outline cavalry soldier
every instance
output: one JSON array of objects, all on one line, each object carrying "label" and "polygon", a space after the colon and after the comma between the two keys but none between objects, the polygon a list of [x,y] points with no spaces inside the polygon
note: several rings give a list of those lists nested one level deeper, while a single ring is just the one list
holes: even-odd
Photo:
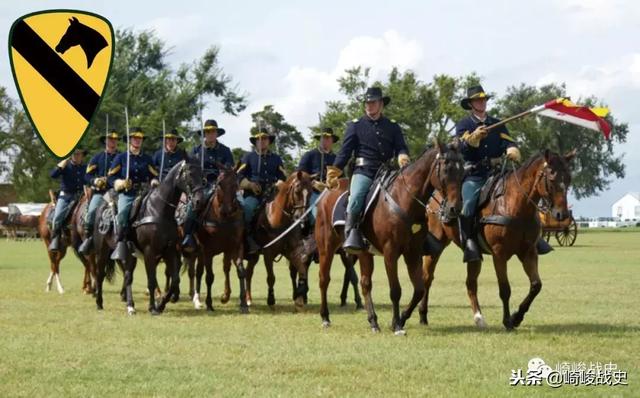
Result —
[{"label": "cavalry soldier", "polygon": [[[201,144],[193,148],[191,157],[202,161],[206,187],[204,193],[205,204],[210,199],[219,174],[218,162],[227,167],[233,167],[234,161],[231,150],[226,146],[218,141],[218,138],[225,134],[225,130],[218,127],[218,123],[211,119],[204,122],[204,149]],[[197,224],[197,216],[193,210],[191,202],[188,202],[186,210],[186,218],[184,228],[185,235],[181,245],[185,251],[192,251],[195,247],[195,242],[193,238],[193,233]]]},{"label": "cavalry soldier", "polygon": [[[144,133],[140,127],[134,127],[131,132],[130,137],[130,144],[127,152],[119,153],[114,159],[108,173],[108,180],[110,185],[119,193],[117,206],[118,210],[117,218],[118,230],[117,245],[110,259],[116,260],[125,261],[128,254],[127,246],[125,240],[128,233],[128,224],[129,214],[133,203],[137,195],[141,192],[142,184],[150,183],[152,187],[157,186],[159,183],[157,179],[158,173],[154,166],[150,156],[142,153],[142,144],[144,137]],[[129,156],[129,171],[127,174],[127,156]]]},{"label": "cavalry soldier", "polygon": [[240,187],[243,191],[243,203],[246,245],[245,250],[248,253],[252,253],[258,250],[258,246],[252,236],[251,224],[256,211],[262,202],[267,199],[265,193],[273,186],[282,183],[286,178],[282,160],[280,156],[270,151],[269,146],[275,141],[276,136],[263,131],[257,128],[250,137],[250,141],[254,147],[254,151],[245,153],[238,169],[238,176],[240,180]]},{"label": "cavalry soldier", "polygon": [[313,207],[311,211],[311,225],[314,225],[317,212],[316,202],[321,192],[325,189],[326,171],[327,166],[333,165],[336,157],[332,150],[333,145],[340,139],[330,127],[324,127],[322,132],[313,136],[319,142],[317,147],[307,152],[302,156],[297,169],[308,173],[313,176],[313,191],[310,199],[310,203]]},{"label": "cavalry soldier", "polygon": [[60,251],[60,237],[64,222],[71,209],[72,204],[78,199],[83,192],[84,181],[85,177],[85,167],[83,160],[87,153],[85,149],[76,148],[70,158],[60,161],[50,174],[51,178],[61,178],[60,191],[57,199],[53,218],[52,231],[52,239],[48,249],[51,251]]},{"label": "cavalry soldier", "polygon": [[368,88],[363,100],[365,104],[365,115],[349,123],[344,138],[344,143],[333,165],[327,167],[327,185],[332,189],[338,186],[338,178],[342,175],[342,170],[355,153],[355,166],[350,186],[350,191],[345,226],[345,241],[342,247],[348,252],[355,254],[365,249],[365,245],[359,229],[365,197],[379,168],[396,156],[399,166],[403,167],[409,164],[408,150],[400,126],[393,120],[386,118],[383,114],[384,107],[390,103],[390,97],[382,95],[382,90],[378,87]]},{"label": "cavalry soldier", "polygon": [[[182,149],[178,149],[177,145],[184,141],[184,138],[179,135],[176,129],[173,129],[164,135],[164,141],[161,135],[160,140],[164,142],[164,148],[158,149],[154,154],[152,158],[154,166],[159,173],[161,180],[165,178],[169,171],[177,164],[181,161],[187,159],[187,153]],[[163,151],[164,153],[164,160],[163,157]]]},{"label": "cavalry soldier", "polygon": [[111,130],[106,136],[101,136],[100,138],[105,149],[92,157],[87,166],[85,177],[85,184],[92,188],[92,194],[83,227],[85,232],[85,239],[80,246],[78,250],[80,254],[88,254],[91,248],[93,238],[92,233],[94,225],[95,214],[98,208],[103,203],[103,196],[106,192],[108,188],[107,175],[110,165],[117,154],[117,143],[119,136],[115,130]]},{"label": "cavalry soldier", "polygon": [[[486,94],[481,85],[476,85],[468,88],[466,97],[461,100],[461,106],[470,113],[457,123],[455,133],[462,144],[461,148],[465,162],[465,175],[463,180],[462,189],[463,208],[459,219],[459,223],[464,262],[482,261],[480,250],[476,241],[477,231],[475,216],[478,199],[482,188],[494,166],[500,162],[500,157],[506,153],[507,158],[515,162],[519,162],[521,158],[520,152],[515,142],[504,125],[488,130],[487,126],[498,123],[499,119],[488,115],[486,109],[488,100],[492,97]],[[538,249],[540,254],[546,254],[550,249],[547,243],[538,241]]]}]

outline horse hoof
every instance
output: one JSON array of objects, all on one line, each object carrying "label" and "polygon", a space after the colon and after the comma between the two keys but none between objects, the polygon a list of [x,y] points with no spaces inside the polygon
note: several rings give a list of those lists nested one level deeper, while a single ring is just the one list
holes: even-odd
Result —
[{"label": "horse hoof", "polygon": [[406,331],[403,329],[397,329],[399,330],[395,330],[394,333],[395,336],[406,336]]},{"label": "horse hoof", "polygon": [[226,294],[226,293],[221,296],[220,301],[223,304],[229,303],[228,302],[230,298],[230,294]]},{"label": "horse hoof", "polygon": [[300,296],[297,298],[296,298],[294,302],[297,310],[300,310],[305,307],[304,298]]},{"label": "horse hoof", "polygon": [[380,329],[379,326],[373,326],[375,327],[371,327],[371,329],[372,333],[376,334],[380,333]]},{"label": "horse hoof", "polygon": [[170,300],[171,303],[177,303],[179,300],[179,296],[172,296]]},{"label": "horse hoof", "polygon": [[249,314],[249,310],[248,306],[240,306],[240,313],[243,314]]},{"label": "horse hoof", "polygon": [[324,320],[322,323],[322,325],[323,329],[327,329],[330,328],[331,324],[331,322],[327,320]]},{"label": "horse hoof", "polygon": [[269,296],[267,300],[267,305],[271,307],[275,305],[276,301],[274,297],[273,296]]},{"label": "horse hoof", "polygon": [[59,294],[64,294],[65,292],[63,288],[61,287],[60,287],[57,289]]},{"label": "horse hoof", "polygon": [[340,307],[345,307],[347,304],[346,300],[341,300],[340,305]]},{"label": "horse hoof", "polygon": [[96,307],[98,311],[102,311],[103,310],[103,306],[101,305],[96,305]]},{"label": "horse hoof", "polygon": [[215,311],[213,306],[207,306],[207,311],[209,312],[213,312]]},{"label": "horse hoof", "polygon": [[483,316],[481,313],[476,313],[474,316],[474,321],[477,327],[481,329],[486,329],[487,327],[487,325]]},{"label": "horse hoof", "polygon": [[161,313],[162,312],[157,309],[153,308],[149,310],[150,314],[153,316],[157,316],[161,314]]},{"label": "horse hoof", "polygon": [[45,288],[45,292],[47,293],[50,292],[51,288],[50,286],[46,286]]},{"label": "horse hoof", "polygon": [[134,307],[130,306],[128,306],[127,309],[127,314],[130,316],[132,316],[136,314],[136,311]]},{"label": "horse hoof", "polygon": [[365,309],[363,308],[365,307],[361,304],[363,303],[356,303],[356,311],[361,310]]}]

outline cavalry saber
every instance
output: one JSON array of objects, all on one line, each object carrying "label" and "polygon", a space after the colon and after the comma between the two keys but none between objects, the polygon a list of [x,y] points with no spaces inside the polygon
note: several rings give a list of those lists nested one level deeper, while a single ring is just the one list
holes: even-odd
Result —
[{"label": "cavalry saber", "polygon": [[126,180],[130,179],[129,178],[130,160],[130,148],[129,125],[128,110],[126,106],[125,107],[125,112],[126,134],[127,155],[126,160]]},{"label": "cavalry saber", "polygon": [[104,162],[105,166],[104,168],[105,172],[105,176],[107,176],[108,172],[108,151],[107,153],[108,148],[107,144],[109,129],[109,116],[107,112],[106,116],[105,133],[105,158]]},{"label": "cavalry saber", "polygon": [[163,131],[162,142],[161,163],[159,180],[161,183],[163,178],[163,174],[165,155],[166,133],[165,125],[165,121],[163,118],[162,125]]},{"label": "cavalry saber", "polygon": [[279,235],[274,239],[263,247],[263,250],[271,246],[277,242],[289,233],[294,228],[301,223],[317,204],[320,200],[330,189],[325,188],[315,201],[295,222]]},{"label": "cavalry saber", "polygon": [[204,103],[201,95],[200,117],[201,131],[201,142],[200,159],[201,169],[204,173],[204,153],[205,137],[204,124],[203,113]]}]

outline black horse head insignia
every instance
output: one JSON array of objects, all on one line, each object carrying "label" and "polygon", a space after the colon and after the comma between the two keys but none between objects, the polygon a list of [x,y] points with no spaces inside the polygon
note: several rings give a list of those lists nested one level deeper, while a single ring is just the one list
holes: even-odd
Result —
[{"label": "black horse head insignia", "polygon": [[86,56],[87,60],[87,68],[90,68],[96,55],[104,48],[108,45],[106,39],[98,32],[90,27],[79,22],[79,21],[76,17],[72,17],[69,21],[69,26],[57,45],[56,44],[55,50],[63,55],[72,46],[80,45]]}]

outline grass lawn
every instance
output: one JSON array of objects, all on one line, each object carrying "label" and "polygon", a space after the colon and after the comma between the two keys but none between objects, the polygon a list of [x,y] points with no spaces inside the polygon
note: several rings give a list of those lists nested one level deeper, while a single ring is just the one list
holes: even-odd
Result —
[{"label": "grass lawn", "polygon": [[[352,292],[348,308],[338,307],[343,267],[336,262],[329,291],[333,326],[323,331],[318,311],[317,264],[311,271],[309,305],[303,313],[294,313],[288,271],[284,261],[276,265],[276,305],[273,310],[266,305],[265,267],[258,266],[254,280],[254,302],[249,315],[240,315],[237,306],[237,279],[233,276],[233,300],[222,306],[218,299],[222,289],[221,259],[216,259],[215,312],[196,311],[186,296],[188,284],[184,274],[181,302],[169,305],[163,315],[154,318],[147,313],[144,267],[139,263],[134,280],[134,294],[139,314],[129,318],[117,294],[123,277],[118,273],[115,284],[105,286],[105,311],[97,312],[93,298],[80,292],[82,271],[79,261],[70,255],[63,261],[61,276],[67,293],[43,292],[49,271],[44,245],[40,242],[0,242],[0,397],[23,396],[306,396],[562,396],[640,396],[640,312],[638,308],[640,281],[640,228],[620,232],[594,231],[579,235],[574,247],[557,249],[541,259],[542,290],[518,331],[508,334],[501,325],[501,308],[493,266],[488,260],[480,277],[479,296],[489,328],[483,331],[475,328],[465,289],[465,269],[458,249],[448,248],[439,264],[431,296],[430,327],[419,326],[417,311],[407,325],[407,337],[396,337],[388,328],[391,317],[386,276],[379,257],[374,275],[374,299],[383,331],[375,336],[370,332],[364,311],[354,312]],[[554,368],[557,362],[612,362],[628,373],[628,386],[514,386],[508,385],[512,369],[527,369],[527,362],[537,356]],[[528,290],[528,281],[516,259],[510,262],[513,312]],[[403,303],[407,303],[411,288],[402,262]]]}]

